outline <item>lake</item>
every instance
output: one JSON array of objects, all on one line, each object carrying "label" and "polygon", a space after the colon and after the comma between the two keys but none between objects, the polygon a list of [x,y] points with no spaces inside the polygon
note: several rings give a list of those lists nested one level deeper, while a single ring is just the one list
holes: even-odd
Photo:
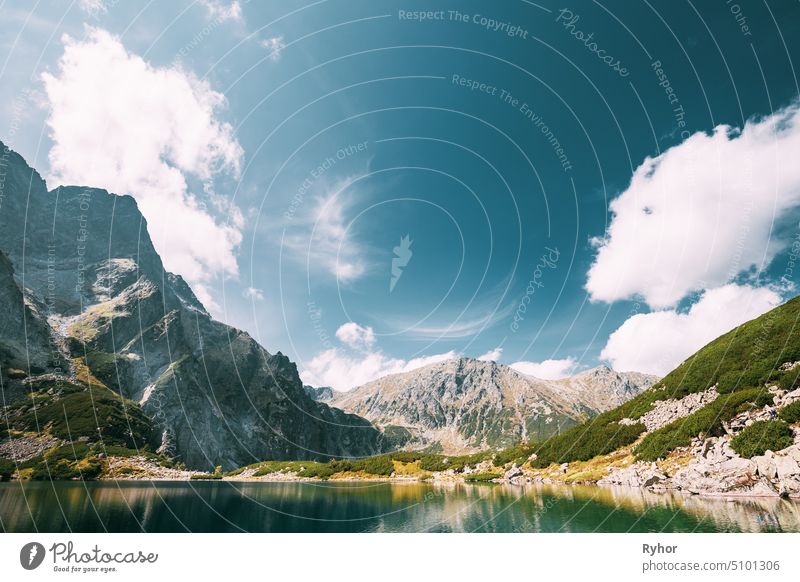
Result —
[{"label": "lake", "polygon": [[312,483],[218,482],[18,482],[0,483],[0,530],[12,532],[470,532],[800,532],[800,503],[772,498],[754,498],[735,501],[674,494],[655,494],[639,490],[584,486],[514,486],[486,484],[373,483],[316,482]]}]

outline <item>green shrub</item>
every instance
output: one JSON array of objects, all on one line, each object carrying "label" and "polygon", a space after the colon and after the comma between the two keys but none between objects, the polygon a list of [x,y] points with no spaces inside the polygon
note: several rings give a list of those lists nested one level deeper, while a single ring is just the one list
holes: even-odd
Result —
[{"label": "green shrub", "polygon": [[370,457],[363,459],[364,463],[364,470],[366,473],[374,475],[387,476],[391,475],[394,471],[394,466],[391,457],[387,455],[381,455],[374,457]]},{"label": "green shrub", "polygon": [[448,464],[445,457],[441,455],[426,455],[420,459],[420,467],[424,470],[434,472],[440,472],[448,469]]},{"label": "green shrub", "polygon": [[0,481],[7,480],[9,479],[16,469],[16,465],[14,461],[10,459],[0,457]]},{"label": "green shrub", "polygon": [[774,404],[774,395],[770,393],[766,390],[763,390],[756,398],[754,402],[755,407],[760,408],[765,406]]},{"label": "green shrub", "polygon": [[473,473],[465,476],[464,480],[468,482],[489,482],[500,477],[500,475],[493,473],[483,472],[485,473]]},{"label": "green shrub", "polygon": [[213,473],[199,473],[197,474],[192,474],[190,478],[192,480],[217,480],[222,479],[222,475],[217,474]]},{"label": "green shrub", "polygon": [[779,418],[787,423],[792,424],[800,422],[800,400],[798,400],[781,409],[779,413]]},{"label": "green shrub", "polygon": [[607,454],[634,442],[645,429],[644,424],[621,425],[615,422],[608,422],[607,417],[600,415],[588,423],[574,427],[559,435],[546,440],[536,451],[537,457],[530,464],[535,467],[545,467],[554,463],[559,464],[578,460],[585,461],[600,455]]},{"label": "green shrub", "polygon": [[768,450],[779,451],[793,444],[793,433],[788,424],[782,420],[766,420],[755,422],[743,430],[731,440],[731,447],[741,456],[745,458],[762,455]]},{"label": "green shrub", "polygon": [[316,463],[315,464],[302,470],[297,473],[299,477],[314,478],[319,478],[325,480],[333,476],[336,472],[329,465]]},{"label": "green shrub", "polygon": [[508,448],[500,451],[496,453],[493,459],[493,464],[496,466],[501,467],[509,463],[513,463],[520,465],[527,461],[530,456],[539,448],[540,444],[533,442],[534,443],[523,444]]},{"label": "green shrub", "polygon": [[85,443],[72,443],[57,447],[53,447],[42,456],[32,459],[20,464],[20,468],[31,468],[31,480],[69,480],[73,479],[90,480],[95,479],[101,473],[102,465],[99,459],[95,457]]}]

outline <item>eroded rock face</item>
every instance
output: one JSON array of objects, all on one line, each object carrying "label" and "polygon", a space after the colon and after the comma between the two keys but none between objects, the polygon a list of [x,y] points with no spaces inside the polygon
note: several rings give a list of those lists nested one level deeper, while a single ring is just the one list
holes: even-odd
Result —
[{"label": "eroded rock face", "polygon": [[15,271],[9,258],[0,249],[0,363],[6,369],[18,370],[25,374],[36,373],[64,366],[65,362],[63,355],[51,338],[50,329],[40,311],[42,307],[34,302],[31,297],[27,297],[15,277]]},{"label": "eroded rock face", "polygon": [[[131,196],[117,196],[95,188],[63,187],[49,192],[42,178],[13,151],[4,156],[6,176],[3,206],[0,215],[0,248],[10,260],[0,257],[0,299],[13,296],[8,267],[13,264],[18,281],[23,273],[29,310],[37,311],[28,330],[30,360],[44,370],[52,368],[51,338],[105,385],[140,403],[155,427],[154,442],[193,468],[206,470],[220,464],[226,469],[265,459],[322,459],[369,455],[385,450],[381,434],[366,420],[314,401],[305,392],[294,364],[281,354],[270,354],[246,333],[213,320],[182,278],[166,271],[148,235],[146,222]],[[0,302],[4,323],[21,319],[21,286],[17,286],[16,299]],[[19,361],[19,339],[4,334],[0,339],[8,362]]]},{"label": "eroded rock face", "polygon": [[705,391],[690,394],[680,399],[670,399],[657,401],[653,404],[652,409],[637,419],[622,419],[619,424],[632,424],[643,423],[649,433],[678,419],[689,415],[716,399],[718,395],[716,389],[713,387]]}]

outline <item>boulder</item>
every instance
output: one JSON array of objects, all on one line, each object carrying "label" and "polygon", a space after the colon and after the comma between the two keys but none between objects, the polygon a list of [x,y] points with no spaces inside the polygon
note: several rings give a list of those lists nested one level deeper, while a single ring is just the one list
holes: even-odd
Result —
[{"label": "boulder", "polygon": [[773,461],[778,478],[782,480],[796,475],[800,475],[800,466],[796,460],[789,456],[776,456]]},{"label": "boulder", "polygon": [[523,471],[515,464],[509,470],[504,473],[504,479],[510,480],[523,475]]},{"label": "boulder", "polygon": [[751,472],[755,472],[756,468],[756,464],[749,460],[741,458],[731,458],[721,463],[720,468],[722,471],[741,474]]},{"label": "boulder", "polygon": [[785,450],[786,455],[791,458],[800,463],[800,448],[796,445]]},{"label": "boulder", "polygon": [[[773,458],[766,455],[756,456],[751,459],[756,465],[758,475],[771,479],[777,477],[777,470]],[[771,453],[771,451],[767,451],[767,453]]]}]

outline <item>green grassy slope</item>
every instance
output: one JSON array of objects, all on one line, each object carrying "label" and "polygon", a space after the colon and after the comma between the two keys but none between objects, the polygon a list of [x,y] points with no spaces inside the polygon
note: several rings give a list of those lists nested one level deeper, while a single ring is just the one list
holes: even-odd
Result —
[{"label": "green grassy slope", "polygon": [[641,460],[654,460],[664,456],[676,447],[688,445],[692,438],[701,434],[716,435],[722,433],[722,423],[750,407],[762,406],[772,400],[766,389],[768,382],[789,390],[797,385],[800,367],[787,372],[780,369],[783,364],[800,360],[800,296],[795,298],[757,318],[743,324],[711,342],[690,357],[653,387],[617,408],[532,447],[538,454],[533,466],[543,467],[555,463],[585,460],[633,443],[646,430],[642,424],[618,425],[622,418],[637,419],[649,411],[655,401],[683,397],[689,394],[703,391],[715,385],[720,395],[715,401],[694,413],[648,434],[634,451]]}]

